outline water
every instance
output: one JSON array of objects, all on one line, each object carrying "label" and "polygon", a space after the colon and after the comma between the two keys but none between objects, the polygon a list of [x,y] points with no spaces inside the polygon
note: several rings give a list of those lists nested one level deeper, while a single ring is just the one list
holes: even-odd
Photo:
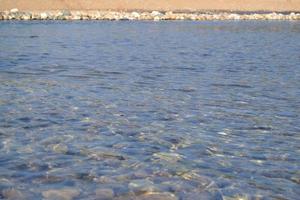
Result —
[{"label": "water", "polygon": [[177,199],[297,199],[300,194],[300,89],[300,22],[266,22],[258,21],[236,22],[46,22],[0,22],[0,182],[1,198],[21,196],[26,199],[62,199],[50,193],[57,190],[70,199],[93,199],[103,197],[103,191],[109,198],[120,199]]}]

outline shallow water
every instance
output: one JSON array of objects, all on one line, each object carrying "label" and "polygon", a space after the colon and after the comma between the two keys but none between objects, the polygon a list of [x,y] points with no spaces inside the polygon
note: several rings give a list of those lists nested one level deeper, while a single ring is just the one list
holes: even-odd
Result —
[{"label": "shallow water", "polygon": [[18,195],[26,199],[59,198],[51,196],[51,190],[68,188],[67,196],[76,199],[93,199],[103,197],[103,191],[116,199],[144,199],[154,197],[165,199],[298,199],[300,194],[300,89],[300,22],[266,22],[260,21],[232,22],[48,22],[0,22],[0,191],[0,199]]}]

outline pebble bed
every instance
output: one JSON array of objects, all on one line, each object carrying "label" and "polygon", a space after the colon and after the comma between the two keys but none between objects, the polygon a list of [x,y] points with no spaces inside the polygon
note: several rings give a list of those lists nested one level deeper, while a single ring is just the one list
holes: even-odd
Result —
[{"label": "pebble bed", "polygon": [[63,11],[31,12],[26,12],[20,11],[16,8],[9,11],[0,12],[0,20],[152,20],[156,21],[165,20],[226,20],[300,20],[300,13],[293,13],[295,12],[287,13],[261,13],[241,14],[226,12],[215,13],[211,12],[203,13],[186,13],[178,12],[178,13],[170,11],[166,12],[153,11],[151,12],[133,12],[99,11],[71,11],[67,10]]}]

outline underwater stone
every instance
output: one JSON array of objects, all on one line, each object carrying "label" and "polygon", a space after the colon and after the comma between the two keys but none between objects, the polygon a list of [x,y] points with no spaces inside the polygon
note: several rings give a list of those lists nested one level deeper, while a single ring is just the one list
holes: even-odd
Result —
[{"label": "underwater stone", "polygon": [[131,190],[136,193],[140,193],[153,192],[155,189],[155,187],[153,182],[146,179],[137,179],[139,180],[134,180],[130,182],[128,186],[130,190]]},{"label": "underwater stone", "polygon": [[96,199],[99,200],[108,200],[113,199],[114,195],[114,191],[112,189],[106,188],[100,188],[95,190],[96,195]]},{"label": "underwater stone", "polygon": [[18,190],[13,188],[11,189],[6,189],[2,191],[2,194],[5,199],[15,200],[19,200],[24,199],[24,195]]},{"label": "underwater stone", "polygon": [[79,196],[80,192],[78,189],[72,188],[65,188],[61,189],[52,189],[42,192],[43,197],[47,199],[64,200],[71,200],[78,196]]},{"label": "underwater stone", "polygon": [[159,153],[155,153],[154,152],[153,157],[156,158],[169,162],[176,162],[184,158],[185,157],[181,155],[176,153],[161,152]]}]

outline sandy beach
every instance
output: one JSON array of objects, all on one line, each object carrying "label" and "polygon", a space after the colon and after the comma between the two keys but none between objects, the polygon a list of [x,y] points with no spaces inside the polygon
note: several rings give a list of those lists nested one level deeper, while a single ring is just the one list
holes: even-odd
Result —
[{"label": "sandy beach", "polygon": [[86,0],[53,0],[49,1],[43,0],[0,0],[0,11],[9,10],[13,8],[17,8],[23,11],[38,11],[61,10],[106,10],[125,11],[140,10],[149,11],[153,10],[166,11],[230,11],[234,12],[241,11],[253,12],[260,11],[273,11],[277,12],[300,11],[300,0],[216,0],[212,1],[202,0],[166,0],[162,1],[154,0]]}]

